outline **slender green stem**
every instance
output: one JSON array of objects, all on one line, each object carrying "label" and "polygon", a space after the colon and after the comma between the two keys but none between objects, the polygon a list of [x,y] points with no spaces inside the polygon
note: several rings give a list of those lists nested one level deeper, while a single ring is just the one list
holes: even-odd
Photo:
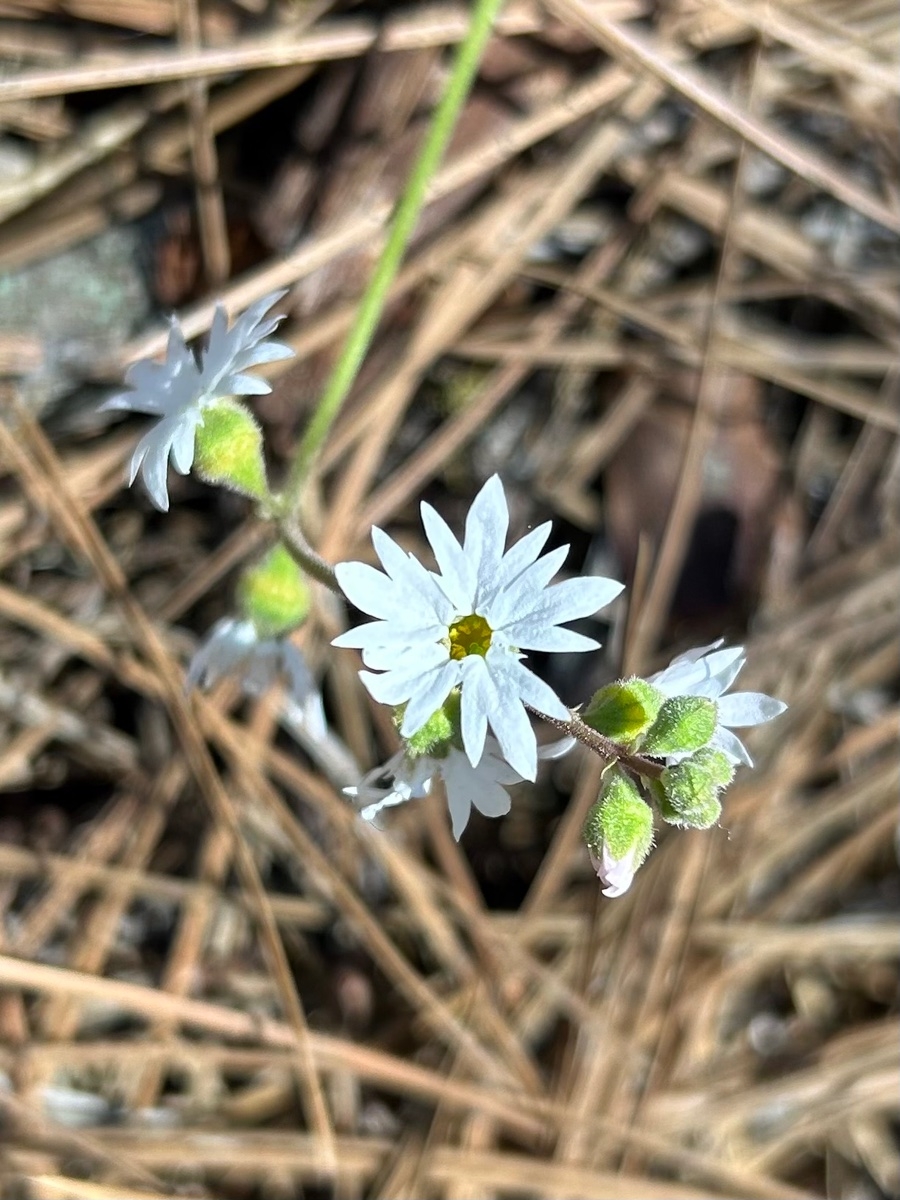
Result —
[{"label": "slender green stem", "polygon": [[344,346],[298,449],[287,489],[288,512],[294,509],[308,472],[353,384],[378,323],[392,282],[398,269],[424,203],[429,183],[440,163],[476,74],[481,57],[503,0],[473,0],[471,23],[465,38],[458,48],[449,79],[403,194],[395,210],[381,255],[370,279]]}]

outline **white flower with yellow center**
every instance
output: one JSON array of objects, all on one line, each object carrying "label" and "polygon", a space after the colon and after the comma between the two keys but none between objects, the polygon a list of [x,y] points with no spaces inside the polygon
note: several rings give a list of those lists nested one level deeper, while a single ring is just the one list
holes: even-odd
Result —
[{"label": "white flower with yellow center", "polygon": [[333,644],[361,649],[364,665],[382,674],[360,673],[375,700],[393,706],[406,705],[400,735],[411,738],[440,707],[455,687],[461,690],[461,740],[471,766],[481,761],[489,724],[505,760],[523,779],[536,779],[537,745],[526,707],[559,720],[569,720],[569,711],[552,689],[522,664],[523,650],[558,652],[585,651],[599,648],[595,640],[559,627],[562,623],[591,615],[614,599],[623,585],[602,577],[573,579],[548,587],[569,550],[565,545],[539,558],[552,526],[546,522],[505,551],[509,517],[501,480],[494,475],[479,492],[468,514],[462,547],[432,506],[421,505],[424,526],[440,571],[433,574],[379,529],[372,528],[373,543],[385,573],[363,563],[339,563],[335,571],[343,592],[356,607],[377,619],[342,634]]}]

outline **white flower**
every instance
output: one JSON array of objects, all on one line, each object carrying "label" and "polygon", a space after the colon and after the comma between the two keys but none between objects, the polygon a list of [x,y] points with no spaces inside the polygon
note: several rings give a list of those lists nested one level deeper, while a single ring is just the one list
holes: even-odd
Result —
[{"label": "white flower", "polygon": [[592,866],[597,876],[604,885],[602,894],[610,898],[616,898],[626,893],[632,884],[636,871],[641,864],[637,856],[637,848],[620,859],[615,859],[605,843],[598,858],[594,852],[589,852]]},{"label": "white flower", "polygon": [[[731,729],[758,725],[773,719],[786,710],[787,704],[762,693],[742,692],[723,695],[731,686],[747,660],[742,646],[721,649],[723,638],[709,645],[692,650],[675,658],[666,669],[648,680],[668,697],[691,695],[704,697],[715,702],[717,710],[717,726],[709,745],[722,751],[731,761],[753,766],[752,760],[744,745]],[[673,761],[686,756],[671,756]]]},{"label": "white flower", "polygon": [[401,734],[411,738],[443,703],[454,688],[461,688],[461,730],[464,749],[473,767],[481,761],[489,723],[506,760],[523,778],[534,780],[537,767],[536,740],[525,705],[560,721],[569,719],[569,711],[550,687],[522,665],[520,650],[581,651],[596,649],[598,642],[558,625],[594,613],[617,596],[623,585],[601,577],[573,579],[547,588],[568,553],[567,545],[538,558],[550,532],[550,522],[538,527],[504,553],[509,518],[502,483],[493,475],[475,498],[466,521],[465,541],[462,548],[442,518],[426,503],[421,508],[423,523],[440,571],[430,572],[377,527],[372,530],[373,543],[386,575],[363,563],[339,563],[335,570],[342,589],[356,607],[378,619],[342,634],[333,644],[361,649],[364,665],[384,674],[360,673],[375,700],[393,706],[406,704]]},{"label": "white flower", "polygon": [[[506,787],[523,782],[522,778],[504,759],[496,740],[487,734],[482,755],[477,765],[473,766],[463,751],[450,744],[444,756],[421,755],[413,758],[404,747],[383,765],[368,773],[358,786],[344,789],[344,793],[364,802],[359,815],[369,822],[385,808],[429,795],[435,778],[443,780],[450,812],[453,835],[458,841],[466,827],[473,806],[486,817],[501,817],[509,812],[512,803]],[[556,758],[568,752],[575,743],[573,738],[565,738],[541,748],[537,753],[541,759]],[[381,781],[391,779],[389,785]]]},{"label": "white flower", "polygon": [[259,635],[252,621],[224,617],[213,626],[191,660],[186,677],[186,687],[210,687],[226,676],[232,674],[239,675],[242,688],[248,694],[258,696],[267,691],[280,676],[286,678],[292,702],[298,706],[309,727],[314,731],[324,730],[325,724],[321,696],[300,650],[288,638],[264,638]]},{"label": "white flower", "polygon": [[267,310],[286,293],[282,290],[268,295],[249,307],[228,330],[225,309],[217,304],[207,346],[199,361],[187,346],[178,323],[172,318],[165,363],[144,359],[130,365],[125,377],[132,390],[110,398],[101,408],[141,412],[160,418],[157,423],[137,444],[129,465],[129,487],[140,470],[150,498],[161,511],[168,511],[167,470],[169,459],[177,472],[186,475],[193,465],[195,432],[203,420],[203,408],[227,396],[265,394],[271,391],[270,385],[258,377],[242,373],[249,367],[293,356],[293,350],[280,343],[266,340],[284,317],[262,319]]}]

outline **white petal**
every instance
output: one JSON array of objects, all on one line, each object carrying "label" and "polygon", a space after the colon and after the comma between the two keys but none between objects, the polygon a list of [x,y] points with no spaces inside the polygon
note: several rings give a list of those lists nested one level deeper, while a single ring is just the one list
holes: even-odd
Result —
[{"label": "white petal", "polygon": [[427,538],[432,548],[440,573],[438,583],[459,614],[468,615],[473,611],[475,592],[475,572],[471,568],[462,549],[443,518],[428,503],[421,503],[421,515]]},{"label": "white petal", "polygon": [[387,575],[394,581],[407,579],[410,556],[386,533],[378,527],[373,526],[371,532],[373,545]]},{"label": "white petal", "polygon": [[511,797],[502,785],[494,781],[480,781],[480,786],[472,798],[473,804],[482,815],[491,818],[497,818],[507,815],[511,808]]},{"label": "white petal", "polygon": [[362,658],[365,665],[374,670],[409,670],[420,674],[450,660],[446,645],[439,642],[423,638],[417,641],[410,641],[401,649],[375,644],[362,648]]},{"label": "white petal", "polygon": [[168,512],[169,504],[167,485],[168,461],[170,445],[170,428],[168,419],[162,421],[142,439],[144,450],[141,472],[145,487],[151,500],[160,511]]},{"label": "white petal", "polygon": [[676,656],[669,665],[673,667],[685,663],[692,663],[703,657],[710,652],[719,648],[724,644],[724,638],[720,638],[715,641],[702,647],[692,649]]},{"label": "white petal", "polygon": [[719,723],[729,727],[747,727],[761,724],[773,719],[786,710],[787,704],[761,693],[747,692],[740,692],[721,697],[717,703]]},{"label": "white petal", "polygon": [[505,659],[501,659],[499,651],[497,656],[488,655],[488,668],[496,674],[502,674],[504,680],[508,680],[508,686],[517,697],[543,714],[561,720],[569,720],[570,715],[569,711],[551,687],[522,664],[515,656],[508,654]]},{"label": "white petal", "polygon": [[743,763],[749,767],[753,767],[753,761],[746,748],[737,736],[725,727],[718,725],[709,743],[710,747],[721,750],[728,758],[737,763]]},{"label": "white petal", "polygon": [[690,685],[690,694],[715,700],[727,691],[745,665],[746,658],[742,655],[729,664],[720,667],[716,673],[709,678]]},{"label": "white petal", "polygon": [[530,532],[511,547],[503,556],[494,581],[494,587],[497,592],[507,588],[517,579],[519,575],[537,559],[549,536],[553,524],[549,520]]},{"label": "white petal", "polygon": [[[449,681],[446,695],[458,679],[458,664],[450,660],[423,672],[419,664],[385,672],[379,675],[374,675],[368,672],[360,672],[360,677],[369,692],[378,702],[394,706],[410,700],[412,696],[431,686],[432,676],[443,673]],[[405,727],[403,736],[410,736],[417,730]]]},{"label": "white petal", "polygon": [[216,390],[222,394],[235,395],[266,395],[271,393],[272,389],[271,385],[262,378],[245,374],[239,372],[226,375]]},{"label": "white petal", "polygon": [[477,590],[475,600],[477,608],[481,600],[481,591],[492,591],[492,582],[503,556],[509,521],[508,509],[501,481],[497,475],[493,475],[483,486],[473,501],[466,519],[464,550],[467,562],[473,566],[476,574]]},{"label": "white petal", "polygon": [[484,659],[477,655],[469,655],[461,661],[461,730],[464,748],[471,764],[478,764],[484,750],[488,714],[497,704],[498,697]]},{"label": "white petal", "polygon": [[497,670],[491,671],[499,696],[499,703],[488,712],[488,719],[506,760],[525,780],[535,780],[537,772],[537,747],[535,735],[528,714],[519,698],[518,680],[514,681],[510,675],[498,677]]},{"label": "white petal", "polygon": [[454,838],[458,841],[465,829],[471,812],[471,784],[473,769],[464,755],[455,756],[452,751],[442,765],[442,771]]},{"label": "white petal", "polygon": [[559,624],[593,614],[613,600],[623,589],[624,585],[612,580],[601,577],[585,577],[568,580],[545,590],[537,599],[529,598],[531,602],[524,611],[511,613],[511,622],[515,623],[516,635],[529,635],[547,625]]},{"label": "white petal", "polygon": [[420,597],[412,603],[418,608],[427,608],[434,613],[437,619],[449,623],[454,614],[453,608],[431,574],[410,554],[406,552],[384,532],[376,527],[372,528],[373,545],[387,573],[395,582],[398,589],[398,609],[401,614],[407,603],[406,597]]},{"label": "white petal", "polygon": [[604,844],[600,859],[591,853],[591,862],[600,880],[606,885],[602,890],[603,895],[612,898],[616,898],[628,891],[634,878],[635,870],[631,855],[619,860],[614,859]]},{"label": "white petal", "polygon": [[568,544],[555,549],[518,574],[514,582],[501,592],[493,596],[484,614],[493,628],[504,628],[529,613],[540,600],[543,590],[560,568],[568,553]]},{"label": "white petal", "polygon": [[179,474],[188,475],[193,463],[197,422],[195,414],[191,413],[183,419],[173,433],[170,451],[170,456],[173,467]]},{"label": "white petal", "polygon": [[440,667],[424,675],[421,686],[416,688],[410,698],[405,712],[400,734],[405,737],[410,737],[420,730],[445,702],[451,690],[456,684],[459,672],[456,663],[450,660]]},{"label": "white petal", "polygon": [[721,681],[730,675],[732,682],[736,672],[732,673],[735,664],[739,662],[738,672],[744,661],[742,647],[731,647],[711,654],[695,662],[685,662],[670,666],[649,680],[652,684],[669,697],[680,695],[695,694],[694,689],[702,686],[708,681],[715,680],[716,694],[708,698],[714,698],[725,689]]},{"label": "white petal", "polygon": [[538,747],[538,758],[540,761],[549,760],[554,760],[562,757],[569,753],[577,744],[577,739],[573,737],[565,737]]},{"label": "white petal", "polygon": [[397,628],[410,631],[439,629],[446,633],[446,624],[435,610],[434,599],[445,605],[445,601],[436,588],[428,595],[416,589],[406,587],[364,563],[350,562],[336,564],[335,571],[338,582],[348,599],[360,610],[374,617],[389,621]]},{"label": "white petal", "polygon": [[576,632],[556,626],[550,626],[534,632],[517,634],[517,626],[503,630],[515,646],[520,649],[559,653],[566,652],[583,652],[600,649],[600,642]]}]

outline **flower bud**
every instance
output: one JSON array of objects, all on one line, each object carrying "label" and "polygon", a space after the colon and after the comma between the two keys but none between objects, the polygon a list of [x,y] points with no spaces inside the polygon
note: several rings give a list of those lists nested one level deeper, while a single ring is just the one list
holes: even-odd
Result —
[{"label": "flower bud", "polygon": [[282,544],[278,542],[262,560],[243,575],[238,587],[238,597],[243,616],[251,621],[260,638],[276,638],[301,625],[309,610],[309,591],[301,570]]},{"label": "flower bud", "polygon": [[690,753],[706,745],[715,731],[717,719],[717,710],[714,702],[703,697],[693,696],[679,696],[665,700],[654,723],[647,733],[640,746],[641,753],[659,756]]},{"label": "flower bud", "polygon": [[583,830],[583,836],[595,870],[604,885],[603,894],[612,897],[621,895],[629,888],[635,873],[648,854],[653,842],[653,815],[633,781],[614,768],[609,774],[601,796],[588,813]]},{"label": "flower bud", "polygon": [[[444,758],[454,743],[460,739],[460,697],[458,692],[453,692],[442,705],[414,735],[406,739],[406,750],[408,757],[412,760],[426,755],[435,758]],[[400,728],[405,710],[405,704],[395,711],[395,724]]]},{"label": "flower bud", "polygon": [[633,742],[653,725],[665,700],[664,694],[644,680],[636,677],[610,684],[596,692],[584,710],[581,718],[592,728],[615,741],[628,745]]},{"label": "flower bud", "polygon": [[717,822],[721,813],[720,791],[733,779],[734,768],[726,756],[718,750],[707,748],[698,751],[691,757],[669,767],[663,771],[655,791],[659,800],[661,815],[670,824],[698,829],[708,828]]},{"label": "flower bud", "polygon": [[221,399],[203,409],[203,419],[196,431],[194,469],[205,482],[223,487],[258,500],[265,500],[269,495],[262,449],[262,434],[254,418],[245,407],[235,400]]}]

